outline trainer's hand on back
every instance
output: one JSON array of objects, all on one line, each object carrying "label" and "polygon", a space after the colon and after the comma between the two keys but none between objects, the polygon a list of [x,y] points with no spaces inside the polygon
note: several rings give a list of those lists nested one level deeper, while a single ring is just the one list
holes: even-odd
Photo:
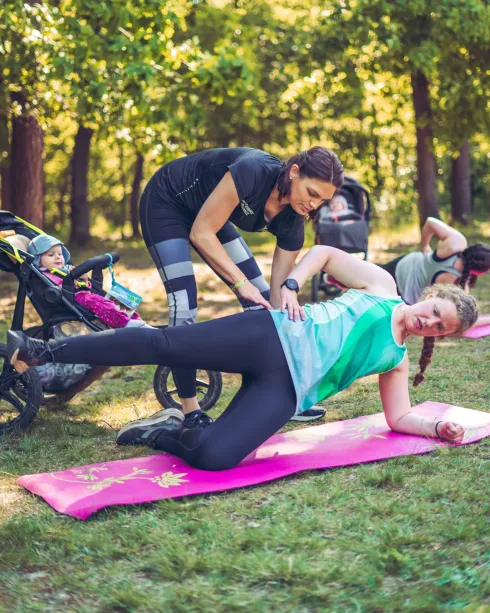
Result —
[{"label": "trainer's hand on back", "polygon": [[463,439],[464,435],[464,428],[460,425],[456,423],[452,422],[443,422],[438,425],[438,432],[441,438],[448,441],[452,443],[461,443]]},{"label": "trainer's hand on back", "polygon": [[236,294],[240,296],[241,298],[254,303],[260,305],[269,310],[273,310],[271,304],[265,299],[257,288],[249,281],[242,285],[236,290]]},{"label": "trainer's hand on back", "polygon": [[281,310],[284,314],[287,311],[290,320],[294,320],[296,323],[300,317],[303,321],[307,318],[303,308],[298,301],[298,295],[294,290],[290,290],[284,286],[281,289]]}]

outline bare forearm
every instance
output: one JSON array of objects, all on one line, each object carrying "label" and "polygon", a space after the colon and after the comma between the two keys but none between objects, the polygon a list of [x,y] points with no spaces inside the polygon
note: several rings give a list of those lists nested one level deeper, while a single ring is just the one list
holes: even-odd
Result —
[{"label": "bare forearm", "polygon": [[270,289],[271,287],[270,302],[275,309],[280,308],[281,304],[281,285],[284,280],[289,277],[292,269],[292,266],[286,275],[279,275],[274,268],[274,260],[273,262],[271,276]]},{"label": "bare forearm", "polygon": [[290,277],[296,261],[299,251],[286,251],[276,246],[273,257],[271,273],[270,287],[271,289],[271,299],[270,301],[274,308],[281,308],[281,286],[284,281]]},{"label": "bare forearm", "polygon": [[197,238],[191,235],[191,241],[203,255],[216,272],[226,279],[229,283],[234,284],[246,277],[232,260],[220,242],[216,235],[212,234],[202,234]]},{"label": "bare forearm", "polygon": [[279,309],[281,306],[281,296],[280,292],[272,292],[272,290],[271,289],[270,302],[271,304],[274,309]]},{"label": "bare forearm", "polygon": [[289,276],[297,281],[300,288],[302,287],[307,280],[324,268],[328,261],[328,247],[318,245],[311,248],[308,252],[292,270]]},{"label": "bare forearm", "polygon": [[422,229],[421,234],[421,248],[422,250],[426,249],[429,245],[431,240],[435,233],[433,221],[437,221],[432,218],[428,217]]},{"label": "bare forearm", "polygon": [[434,235],[441,241],[438,246],[438,250],[442,247],[447,249],[456,248],[465,248],[466,242],[464,235],[437,218],[428,217],[421,232],[421,248],[423,250],[429,246],[430,241]]},{"label": "bare forearm", "polygon": [[429,416],[424,416],[411,412],[401,416],[396,422],[388,424],[393,431],[408,434],[423,436],[436,437],[435,427],[438,421],[440,421],[437,417]]}]

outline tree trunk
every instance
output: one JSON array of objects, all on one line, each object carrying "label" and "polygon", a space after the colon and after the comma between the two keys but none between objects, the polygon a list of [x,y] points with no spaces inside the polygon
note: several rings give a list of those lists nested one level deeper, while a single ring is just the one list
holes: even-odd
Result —
[{"label": "tree trunk", "polygon": [[58,204],[58,221],[61,226],[63,226],[65,219],[65,198],[68,193],[71,174],[71,162],[69,166],[63,174],[61,182],[59,196],[57,206]]},{"label": "tree trunk", "polygon": [[122,143],[120,143],[119,148],[119,159],[121,175],[120,174],[120,179],[123,189],[123,195],[120,204],[120,212],[119,219],[122,241],[125,237],[124,232],[124,227],[127,220],[127,214],[128,196],[126,187],[127,185],[127,177],[125,167],[124,147]]},{"label": "tree trunk", "polygon": [[417,191],[420,223],[422,227],[428,216],[439,217],[436,187],[436,170],[435,157],[431,149],[432,143],[432,132],[430,122],[430,110],[429,83],[423,73],[418,72],[411,77],[413,93],[413,100],[415,112],[416,127],[417,175],[416,187]]},{"label": "tree trunk", "polygon": [[15,213],[13,207],[12,192],[11,171],[10,167],[5,166],[1,168],[0,172],[1,176],[1,208]]},{"label": "tree trunk", "polygon": [[88,177],[90,142],[93,134],[93,130],[80,125],[75,139],[75,143],[72,161],[71,174],[72,189],[71,198],[71,230],[70,241],[78,245],[84,245],[90,241],[90,221],[88,204],[87,200],[88,186]]},{"label": "tree trunk", "polygon": [[9,131],[9,126],[7,116],[5,112],[1,112],[0,115],[0,172],[1,182],[0,203],[0,207],[13,212],[12,205],[13,206],[11,188],[11,157]]},{"label": "tree trunk", "polygon": [[44,147],[43,132],[35,117],[29,116],[13,117],[12,126],[12,160],[10,177],[11,181],[11,194],[13,207],[17,215],[35,226],[42,228],[44,219],[44,185],[43,162],[43,151]]},{"label": "tree trunk", "polygon": [[143,178],[143,173],[144,157],[138,150],[136,157],[134,176],[133,180],[130,204],[130,213],[132,229],[132,237],[140,237],[139,221],[138,206],[140,198],[141,186],[141,182]]},{"label": "tree trunk", "polygon": [[371,125],[371,139],[373,150],[373,163],[375,187],[374,192],[377,198],[380,197],[383,185],[380,166],[380,139],[376,132],[378,125],[376,110],[374,104],[371,109],[371,114],[373,119]]},{"label": "tree trunk", "polygon": [[471,218],[471,199],[470,158],[470,151],[469,142],[466,140],[460,149],[458,158],[452,160],[451,187],[451,207],[452,219],[467,225]]}]

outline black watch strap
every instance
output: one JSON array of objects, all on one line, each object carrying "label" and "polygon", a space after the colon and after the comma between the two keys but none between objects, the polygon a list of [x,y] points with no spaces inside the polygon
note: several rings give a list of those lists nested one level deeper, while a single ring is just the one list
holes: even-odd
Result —
[{"label": "black watch strap", "polygon": [[289,278],[288,278],[281,284],[281,288],[285,286],[288,289],[297,293],[299,293],[299,287],[298,283],[295,279]]}]

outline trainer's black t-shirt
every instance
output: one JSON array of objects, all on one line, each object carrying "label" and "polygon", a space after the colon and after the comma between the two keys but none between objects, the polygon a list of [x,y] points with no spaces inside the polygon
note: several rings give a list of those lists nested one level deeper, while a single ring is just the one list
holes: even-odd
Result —
[{"label": "trainer's black t-shirt", "polygon": [[304,238],[304,218],[287,205],[268,225],[264,218],[265,205],[276,184],[278,176],[284,165],[279,159],[260,150],[249,148],[224,148],[209,150],[177,159],[163,167],[157,184],[167,192],[166,203],[170,195],[172,204],[193,221],[206,200],[227,172],[230,171],[240,200],[229,218],[231,222],[244,231],[255,232],[267,230],[277,237],[277,245],[284,250],[293,251],[299,250],[303,246]]}]

